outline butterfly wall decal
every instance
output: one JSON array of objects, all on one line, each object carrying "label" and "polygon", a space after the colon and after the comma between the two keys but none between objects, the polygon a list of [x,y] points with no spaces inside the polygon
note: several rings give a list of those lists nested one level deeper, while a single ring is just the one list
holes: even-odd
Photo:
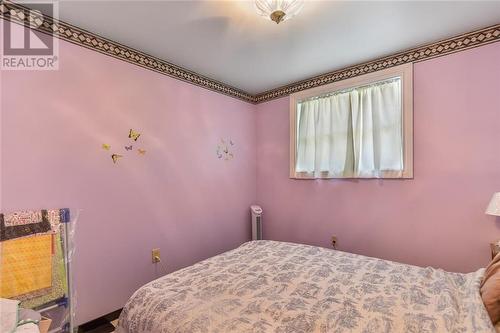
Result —
[{"label": "butterfly wall decal", "polygon": [[123,156],[118,154],[112,154],[111,157],[113,161],[113,163],[115,163],[116,164],[120,158],[124,157]]},{"label": "butterfly wall decal", "polygon": [[[142,134],[138,132],[133,129],[130,129],[128,134],[128,138],[134,140],[132,141],[137,141],[141,135]],[[124,156],[118,153],[114,153],[110,156],[114,164],[117,164]],[[129,143],[124,146],[121,147],[124,147],[124,152],[133,151],[134,149],[134,145]],[[104,142],[101,146],[102,149],[108,151],[111,149],[111,145]],[[138,148],[140,149],[137,149],[137,153],[142,156],[146,154],[146,150],[142,148]]]},{"label": "butterfly wall decal", "polygon": [[230,139],[228,140],[229,142],[229,146],[226,142],[226,140],[222,139],[221,139],[219,144],[218,144],[216,152],[218,159],[230,160],[234,158],[234,154],[231,152],[232,146],[235,146],[234,142]]},{"label": "butterfly wall decal", "polygon": [[129,134],[129,136],[128,137],[135,141],[137,141],[141,134],[142,133],[137,132],[132,129],[130,129]]}]

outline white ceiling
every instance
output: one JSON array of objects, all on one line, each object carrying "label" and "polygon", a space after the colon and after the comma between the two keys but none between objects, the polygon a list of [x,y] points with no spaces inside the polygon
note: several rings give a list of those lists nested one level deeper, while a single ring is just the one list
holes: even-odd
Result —
[{"label": "white ceiling", "polygon": [[307,1],[302,11],[297,17],[277,25],[256,15],[252,1],[91,1],[61,0],[59,4],[59,18],[67,22],[188,69],[254,94],[296,81],[455,35],[500,23],[500,1],[400,1],[394,2],[356,1]]}]

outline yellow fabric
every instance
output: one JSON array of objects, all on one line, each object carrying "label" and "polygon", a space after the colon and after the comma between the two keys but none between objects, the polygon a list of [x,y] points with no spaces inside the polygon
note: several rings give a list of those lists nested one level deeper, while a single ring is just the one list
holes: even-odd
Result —
[{"label": "yellow fabric", "polygon": [[0,271],[0,297],[6,298],[10,298],[44,288],[50,287],[52,283],[52,235],[42,235],[16,239],[2,242],[0,248],[0,256],[1,260]]}]

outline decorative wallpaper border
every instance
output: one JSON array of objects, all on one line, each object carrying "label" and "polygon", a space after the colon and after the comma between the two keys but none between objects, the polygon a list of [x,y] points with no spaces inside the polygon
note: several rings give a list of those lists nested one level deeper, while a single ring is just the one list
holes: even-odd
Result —
[{"label": "decorative wallpaper border", "polygon": [[264,92],[255,96],[255,102],[259,103],[286,96],[293,93],[361,75],[392,67],[408,63],[418,62],[487,44],[500,41],[500,24],[498,24],[487,28],[453,37],[448,39],[418,47],[389,56],[324,74],[308,79]]},{"label": "decorative wallpaper border", "polygon": [[[30,12],[30,15],[26,15],[27,8],[19,4],[8,1],[0,0],[0,17],[8,20],[54,36],[66,41],[113,57],[142,67],[192,84],[246,101],[246,102],[255,103],[255,97],[243,91],[220,82],[206,77],[165,61],[129,47],[105,38],[49,16]],[[33,28],[32,23],[39,27]]]},{"label": "decorative wallpaper border", "polygon": [[[289,95],[293,93],[361,75],[408,63],[418,62],[495,42],[500,41],[500,24],[408,50],[392,55],[331,72],[307,79],[254,95],[218,81],[206,77],[155,57],[74,26],[46,15],[30,13],[32,15],[27,15],[26,7],[6,0],[0,0],[0,18],[21,24],[69,42],[174,78],[220,93],[248,102],[257,104]],[[35,23],[36,29],[31,25]]]}]

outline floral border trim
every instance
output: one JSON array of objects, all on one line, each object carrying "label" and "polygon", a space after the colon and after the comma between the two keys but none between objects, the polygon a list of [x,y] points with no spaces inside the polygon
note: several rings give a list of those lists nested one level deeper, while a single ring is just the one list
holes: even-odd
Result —
[{"label": "floral border trim", "polygon": [[34,12],[28,12],[27,8],[19,4],[2,0],[0,6],[0,17],[48,34],[69,42],[113,57],[145,68],[198,86],[240,99],[252,103],[256,102],[254,96],[238,89],[188,70],[129,47],[102,37],[62,21],[53,18],[49,16]]},{"label": "floral border trim", "polygon": [[255,102],[260,103],[289,95],[293,93],[365,74],[392,67],[408,63],[418,62],[487,44],[500,41],[500,23],[493,26],[440,41],[415,48],[392,55],[324,74],[261,93],[255,96]]},{"label": "floral border trim", "polygon": [[46,15],[28,12],[26,7],[6,0],[0,0],[0,18],[21,24],[69,42],[168,76],[223,94],[251,103],[257,104],[289,95],[293,93],[388,68],[408,63],[418,62],[495,42],[500,41],[500,24],[460,35],[444,40],[418,47],[392,55],[327,73],[254,95],[218,81],[214,80],[119,43],[110,40],[62,21],[58,20]]}]

